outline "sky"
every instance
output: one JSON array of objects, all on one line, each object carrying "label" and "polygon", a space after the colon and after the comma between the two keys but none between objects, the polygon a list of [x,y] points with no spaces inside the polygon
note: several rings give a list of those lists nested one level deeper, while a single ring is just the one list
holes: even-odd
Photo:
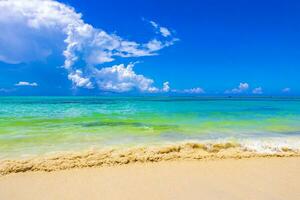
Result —
[{"label": "sky", "polygon": [[272,95],[300,95],[300,2],[289,0],[282,1],[276,0],[227,0],[180,0],[176,1],[166,0],[112,0],[108,1],[96,0],[85,1],[71,0],[0,0],[0,95],[108,95],[112,94],[173,95],[253,95],[257,96]]}]

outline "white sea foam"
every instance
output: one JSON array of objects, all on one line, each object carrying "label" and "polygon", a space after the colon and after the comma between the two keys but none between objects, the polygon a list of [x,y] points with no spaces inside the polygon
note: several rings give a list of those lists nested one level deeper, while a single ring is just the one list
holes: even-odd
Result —
[{"label": "white sea foam", "polygon": [[263,139],[253,139],[243,140],[239,142],[241,146],[245,148],[245,150],[258,152],[259,153],[271,153],[269,154],[281,152],[287,149],[294,151],[299,151],[300,149],[300,138],[265,138]]}]

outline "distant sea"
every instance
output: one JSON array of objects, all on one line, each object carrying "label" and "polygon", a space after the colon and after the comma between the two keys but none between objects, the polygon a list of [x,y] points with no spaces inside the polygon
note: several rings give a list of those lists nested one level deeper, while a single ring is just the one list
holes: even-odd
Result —
[{"label": "distant sea", "polygon": [[300,149],[300,98],[242,98],[176,97],[0,97],[0,159],[16,158],[68,151],[77,151],[89,149],[116,148],[179,143],[188,141],[217,143],[222,142],[235,142],[259,152],[274,152],[283,147]]}]

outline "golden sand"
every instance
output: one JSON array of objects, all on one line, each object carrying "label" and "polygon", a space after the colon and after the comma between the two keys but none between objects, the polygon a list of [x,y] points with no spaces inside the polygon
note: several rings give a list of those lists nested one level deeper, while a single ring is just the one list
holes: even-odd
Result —
[{"label": "golden sand", "polygon": [[126,165],[95,168],[88,168],[49,172],[32,172],[13,174],[0,177],[0,199],[6,200],[53,200],[57,199],[78,200],[90,199],[113,200],[175,200],[198,199],[221,200],[299,200],[300,194],[299,186],[300,184],[300,157],[282,158],[271,158],[229,159],[222,159],[202,161],[170,161],[154,163],[138,163]]},{"label": "golden sand", "polygon": [[243,148],[239,144],[231,143],[208,144],[194,143],[186,143],[184,144],[180,144],[163,146],[131,148],[127,149],[120,149],[98,150],[73,153],[64,153],[53,156],[34,157],[34,158],[19,160],[5,160],[0,162],[0,175],[6,175],[12,173],[35,171],[53,171],[77,168],[109,166],[122,165],[132,163],[146,163],[164,161],[204,160],[210,160],[232,158],[236,159],[256,157],[296,157],[300,156],[300,152],[285,148],[280,149],[277,153],[259,153]]}]

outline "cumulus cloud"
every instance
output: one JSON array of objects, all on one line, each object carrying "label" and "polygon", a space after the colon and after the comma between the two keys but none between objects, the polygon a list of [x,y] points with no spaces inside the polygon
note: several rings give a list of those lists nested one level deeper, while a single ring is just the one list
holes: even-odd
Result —
[{"label": "cumulus cloud", "polygon": [[240,83],[238,87],[236,88],[234,88],[230,90],[226,90],[225,93],[228,94],[235,94],[242,93],[248,90],[249,88],[249,84],[247,83]]},{"label": "cumulus cloud", "polygon": [[263,94],[263,90],[262,87],[256,87],[258,88],[254,88],[252,91],[253,94]]},{"label": "cumulus cloud", "polygon": [[[47,1],[40,1],[34,0],[30,1],[11,0],[7,1],[0,1],[0,25],[1,29],[0,38],[0,60],[7,63],[16,64],[22,62],[26,62],[43,59],[51,54],[55,45],[51,35],[55,34],[58,39],[62,36],[61,29],[56,22],[64,19],[63,15],[59,11],[62,6],[58,3]],[[71,9],[66,11],[68,15],[72,13]]]},{"label": "cumulus cloud", "polygon": [[93,77],[97,80],[97,84],[100,89],[105,91],[124,92],[130,91],[135,89],[144,92],[157,92],[160,90],[152,85],[154,81],[151,79],[147,78],[142,75],[136,74],[133,69],[134,65],[132,62],[131,64],[130,64],[126,66],[124,64],[116,65],[115,65],[111,67],[107,67],[100,69],[94,69]]},{"label": "cumulus cloud", "polygon": [[288,93],[292,90],[289,88],[283,88],[282,91],[284,93]]},{"label": "cumulus cloud", "polygon": [[169,92],[170,90],[169,82],[164,82],[163,85],[162,91],[165,92]]},{"label": "cumulus cloud", "polygon": [[16,82],[15,86],[30,86],[35,87],[39,85],[35,82],[32,82],[32,83],[24,81],[21,81],[17,83]]},{"label": "cumulus cloud", "polygon": [[86,78],[82,77],[82,73],[83,74],[81,70],[77,70],[73,72],[71,72],[68,76],[69,80],[70,80],[78,87],[93,88],[93,84],[91,82],[89,78]]},{"label": "cumulus cloud", "polygon": [[[73,83],[74,87],[94,88],[94,84],[100,85],[100,88],[110,88],[114,91],[119,88],[123,91],[129,91],[125,88],[139,88],[143,90],[141,85],[133,86],[113,86],[109,87],[108,80],[104,81],[101,72],[107,71],[109,67],[101,69],[102,64],[114,61],[117,58],[121,57],[125,58],[157,55],[157,51],[174,44],[178,39],[173,37],[170,31],[165,27],[160,27],[156,22],[151,23],[160,33],[164,37],[161,41],[155,38],[143,43],[127,40],[115,34],[109,33],[84,22],[81,14],[76,12],[72,7],[54,0],[32,0],[30,1],[10,0],[8,1],[0,1],[0,25],[1,29],[0,38],[0,61],[10,63],[14,63],[26,62],[45,58],[51,54],[53,49],[59,44],[63,44],[64,48],[62,53],[65,58],[63,66],[68,71],[68,77]],[[123,69],[129,71],[133,74],[132,68],[123,66]],[[117,66],[113,66],[109,68],[115,70]],[[96,77],[95,71],[99,71]],[[140,83],[136,80],[135,83]],[[133,84],[132,81],[129,85]]]}]

